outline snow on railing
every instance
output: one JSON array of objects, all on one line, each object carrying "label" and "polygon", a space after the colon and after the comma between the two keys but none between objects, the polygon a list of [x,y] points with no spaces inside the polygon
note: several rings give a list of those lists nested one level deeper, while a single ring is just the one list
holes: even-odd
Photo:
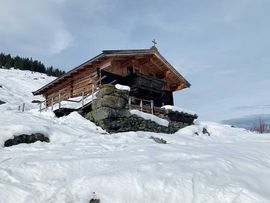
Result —
[{"label": "snow on railing", "polygon": [[[95,99],[95,95],[99,89],[92,85],[91,92],[86,94],[85,94],[84,90],[80,96],[72,98],[71,97],[67,98],[69,99],[61,100],[61,96],[59,91],[59,96],[57,101],[55,101],[53,97],[51,100],[52,101],[47,100],[41,101],[39,104],[39,110],[40,112],[49,108],[51,108],[51,111],[62,108],[63,107],[68,108],[72,108],[77,109],[84,106],[86,103],[93,102],[91,101]],[[48,103],[52,104],[49,107]]]}]

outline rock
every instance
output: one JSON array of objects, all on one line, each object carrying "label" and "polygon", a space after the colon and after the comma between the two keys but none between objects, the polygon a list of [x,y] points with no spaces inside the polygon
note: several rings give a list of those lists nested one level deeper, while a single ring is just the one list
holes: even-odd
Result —
[{"label": "rock", "polygon": [[167,144],[167,141],[161,138],[151,136],[150,138],[149,136],[149,138],[154,140],[156,143],[163,144]]},{"label": "rock", "polygon": [[49,142],[49,138],[46,136],[40,133],[35,133],[30,135],[24,134],[16,136],[15,135],[13,139],[11,139],[7,140],[4,144],[5,147],[9,147],[15,145],[17,145],[23,143],[28,143],[26,144],[33,143],[38,141],[45,142]]},{"label": "rock", "polygon": [[0,100],[0,105],[5,104],[5,102]]},{"label": "rock", "polygon": [[112,108],[106,107],[102,107],[100,108],[92,111],[91,114],[94,121],[98,121],[109,118],[124,117],[128,117],[130,115],[129,111],[128,111],[124,109],[119,109],[119,110]]},{"label": "rock", "polygon": [[106,85],[102,85],[100,88],[100,89],[96,95],[97,98],[101,98],[106,95],[112,95],[113,93],[113,91],[114,93],[116,89],[114,85],[110,84],[104,84]]},{"label": "rock", "polygon": [[39,104],[43,102],[39,100],[32,100],[31,103],[35,103]]},{"label": "rock", "polygon": [[95,192],[93,192],[92,197],[89,202],[90,203],[100,203],[100,199],[97,197]]},{"label": "rock", "polygon": [[203,129],[202,133],[204,134],[208,134],[206,135],[210,136],[210,134],[206,128],[203,128]]},{"label": "rock", "polygon": [[118,109],[124,109],[126,107],[127,103],[128,102],[124,99],[123,98],[111,95],[104,95],[102,99],[95,99],[92,103],[92,109],[94,110],[103,107],[108,107]]},{"label": "rock", "polygon": [[92,199],[88,202],[91,203],[100,203],[100,199]]}]

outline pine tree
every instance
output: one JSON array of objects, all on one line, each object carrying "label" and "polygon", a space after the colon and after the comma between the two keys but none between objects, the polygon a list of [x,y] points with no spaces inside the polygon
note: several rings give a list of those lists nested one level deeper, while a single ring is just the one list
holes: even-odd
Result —
[{"label": "pine tree", "polygon": [[58,77],[64,74],[65,72],[57,68],[56,69],[51,66],[46,68],[44,64],[37,60],[33,60],[32,58],[23,58],[18,56],[14,57],[13,57],[9,54],[0,53],[0,68],[3,68],[4,67],[9,69],[9,68],[13,67],[17,69],[24,70],[29,70],[37,72],[45,73],[51,76],[55,76]]}]

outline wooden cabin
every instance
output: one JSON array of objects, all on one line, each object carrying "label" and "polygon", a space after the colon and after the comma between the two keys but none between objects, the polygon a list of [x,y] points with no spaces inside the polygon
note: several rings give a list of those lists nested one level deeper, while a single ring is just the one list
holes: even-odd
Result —
[{"label": "wooden cabin", "polygon": [[32,93],[35,95],[43,95],[45,98],[47,107],[64,100],[81,96],[83,97],[94,93],[100,85],[109,83],[126,85],[131,88],[130,97],[153,101],[154,107],[160,107],[164,105],[173,105],[173,92],[186,88],[190,86],[189,82],[159,53],[156,47],[153,47],[149,49],[127,50],[105,50],[100,54],[75,68],[34,92]]}]

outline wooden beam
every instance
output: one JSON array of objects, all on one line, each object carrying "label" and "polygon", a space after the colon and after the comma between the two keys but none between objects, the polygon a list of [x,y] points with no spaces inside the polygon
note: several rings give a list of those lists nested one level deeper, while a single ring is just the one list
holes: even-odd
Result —
[{"label": "wooden beam", "polygon": [[161,65],[157,62],[155,61],[153,57],[151,57],[150,60],[159,70],[164,71],[163,65]]}]

